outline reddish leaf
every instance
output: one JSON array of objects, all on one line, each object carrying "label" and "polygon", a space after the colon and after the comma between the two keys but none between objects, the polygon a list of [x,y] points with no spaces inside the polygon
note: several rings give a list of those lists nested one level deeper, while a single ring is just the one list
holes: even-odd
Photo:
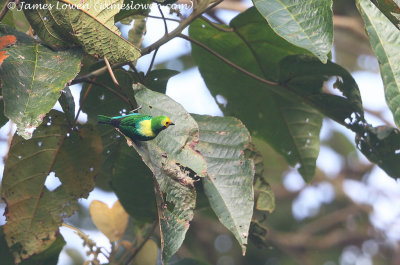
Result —
[{"label": "reddish leaf", "polygon": [[5,35],[7,36],[0,37],[0,65],[0,67],[2,63],[9,55],[5,54],[8,52],[4,51],[1,51],[3,49],[9,46],[10,45],[14,44],[16,41],[16,37],[13,35]]}]

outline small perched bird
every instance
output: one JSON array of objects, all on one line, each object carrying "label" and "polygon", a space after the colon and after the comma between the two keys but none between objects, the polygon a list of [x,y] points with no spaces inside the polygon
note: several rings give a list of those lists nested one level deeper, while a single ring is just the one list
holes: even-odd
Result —
[{"label": "small perched bird", "polygon": [[134,113],[123,116],[109,117],[101,115],[98,115],[98,123],[103,124],[108,124],[113,126],[119,129],[123,134],[127,136],[132,140],[147,141],[153,139],[163,130],[167,128],[171,125],[175,125],[171,121],[169,117],[165,116],[158,116],[154,117],[146,115],[142,115],[137,113]]}]

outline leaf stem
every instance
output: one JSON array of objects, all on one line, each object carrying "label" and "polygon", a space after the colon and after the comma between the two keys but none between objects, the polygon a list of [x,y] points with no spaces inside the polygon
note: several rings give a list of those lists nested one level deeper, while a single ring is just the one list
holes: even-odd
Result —
[{"label": "leaf stem", "polygon": [[157,6],[163,20],[165,32],[165,35],[169,34],[168,33],[168,29],[165,17],[162,11],[160,4],[157,5]]},{"label": "leaf stem", "polygon": [[149,18],[160,19],[164,19],[166,20],[180,23],[181,21],[177,19],[169,18],[164,18],[156,16],[150,15],[145,16]]},{"label": "leaf stem", "polygon": [[126,96],[120,93],[108,86],[98,82],[90,80],[84,80],[84,82],[95,85],[100,86],[108,90],[115,95],[122,99],[125,103],[129,104],[132,109],[134,108],[133,104],[130,101]]},{"label": "leaf stem", "polygon": [[213,55],[235,69],[256,80],[269,86],[270,90],[277,94],[287,98],[295,98],[299,99],[304,102],[313,107],[323,114],[328,117],[349,129],[356,133],[360,133],[360,125],[356,124],[348,124],[344,121],[334,116],[327,112],[317,104],[311,100],[306,96],[300,94],[286,86],[277,82],[267,80],[256,75],[235,64],[229,60],[219,54],[204,44],[190,37],[180,33],[176,36],[189,41],[197,45]]},{"label": "leaf stem", "polygon": [[104,60],[107,67],[109,73],[114,83],[117,87],[121,87],[120,86],[114,74],[110,64],[107,58],[105,57],[104,56]]},{"label": "leaf stem", "polygon": [[203,16],[199,17],[213,27],[220,31],[227,32],[233,32],[234,30],[232,28],[228,27],[226,28],[221,26],[224,26],[213,22],[207,18]]},{"label": "leaf stem", "polygon": [[156,55],[159,49],[158,47],[154,52],[151,62],[146,73],[146,76],[149,74],[153,66]]},{"label": "leaf stem", "polygon": [[128,259],[126,263],[124,264],[130,264],[131,262],[136,256],[144,246],[145,244],[150,238],[153,234],[158,222],[156,219],[153,223],[152,228],[151,226],[150,230],[139,246],[137,247]]}]

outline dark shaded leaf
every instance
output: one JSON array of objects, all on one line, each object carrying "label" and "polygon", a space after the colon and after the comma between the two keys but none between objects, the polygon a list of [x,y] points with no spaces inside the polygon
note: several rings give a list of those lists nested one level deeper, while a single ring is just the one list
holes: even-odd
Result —
[{"label": "dark shaded leaf", "polygon": [[179,72],[175,70],[167,69],[158,69],[151,71],[145,78],[143,82],[144,85],[150,89],[165,94],[168,81],[170,78],[178,74],[179,74]]},{"label": "dark shaded leaf", "polygon": [[383,126],[378,127],[366,127],[363,135],[358,135],[356,138],[357,146],[366,157],[371,161],[375,163],[381,167],[388,175],[396,179],[400,177],[400,131],[394,128]]},{"label": "dark shaded leaf", "polygon": [[59,102],[69,122],[72,124],[74,120],[75,116],[75,104],[73,96],[69,87],[65,87],[61,94],[60,99],[59,97]]},{"label": "dark shaded leaf", "polygon": [[81,50],[72,50],[56,52],[38,43],[27,35],[23,33],[6,26],[0,26],[0,35],[14,34],[17,38],[17,43],[6,50],[10,56],[5,60],[0,70],[0,77],[2,80],[3,97],[5,105],[5,115],[15,122],[18,130],[18,134],[28,139],[32,136],[31,131],[41,123],[44,117],[55,104],[60,96],[61,91],[69,81],[75,78],[80,68]]},{"label": "dark shaded leaf", "polygon": [[153,222],[157,215],[156,201],[153,188],[152,173],[149,169],[143,162],[139,155],[133,150],[127,146],[126,141],[121,137],[119,140],[118,152],[114,152],[110,155],[114,156],[113,170],[111,184],[112,187],[125,209],[135,220],[149,222]]}]

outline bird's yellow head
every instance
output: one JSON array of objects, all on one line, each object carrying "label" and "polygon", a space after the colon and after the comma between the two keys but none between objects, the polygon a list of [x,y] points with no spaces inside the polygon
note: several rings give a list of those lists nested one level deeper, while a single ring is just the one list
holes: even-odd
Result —
[{"label": "bird's yellow head", "polygon": [[152,129],[156,131],[160,131],[165,129],[169,127],[170,125],[174,125],[174,124],[170,119],[168,116],[157,116],[152,118],[152,124],[151,122]]},{"label": "bird's yellow head", "polygon": [[168,116],[164,116],[165,118],[162,122],[163,126],[166,128],[167,128],[171,125],[174,125],[174,122],[173,124]]}]

